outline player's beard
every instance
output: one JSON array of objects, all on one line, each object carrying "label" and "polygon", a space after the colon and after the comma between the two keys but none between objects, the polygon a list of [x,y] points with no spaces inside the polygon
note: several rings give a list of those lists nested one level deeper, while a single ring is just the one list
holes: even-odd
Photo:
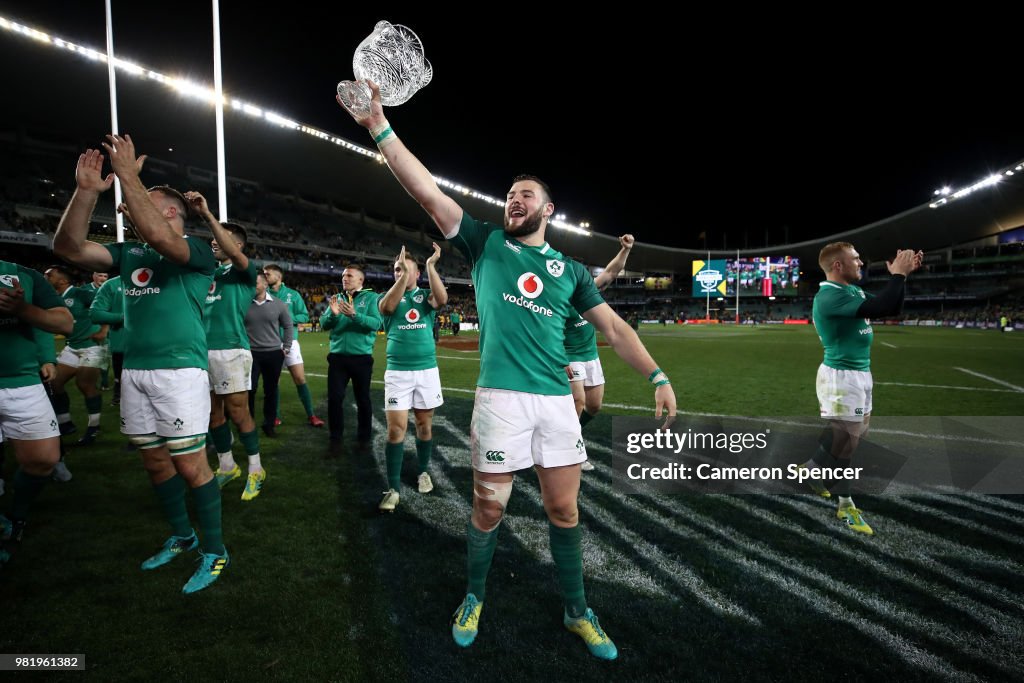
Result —
[{"label": "player's beard", "polygon": [[504,220],[504,230],[506,234],[511,237],[518,238],[526,237],[536,232],[540,229],[542,221],[542,209],[538,208],[533,214],[525,217],[522,224],[518,228],[510,229],[510,219],[507,215]]}]

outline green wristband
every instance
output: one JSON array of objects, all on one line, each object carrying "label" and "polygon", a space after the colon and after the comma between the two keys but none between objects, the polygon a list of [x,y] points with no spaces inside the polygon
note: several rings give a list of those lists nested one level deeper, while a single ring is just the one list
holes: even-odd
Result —
[{"label": "green wristband", "polygon": [[379,145],[384,139],[393,134],[393,130],[390,125],[374,137],[374,143]]},{"label": "green wristband", "polygon": [[667,378],[655,383],[654,386],[657,387],[664,385],[670,385],[671,383]]},{"label": "green wristband", "polygon": [[664,372],[659,368],[657,368],[649,375],[648,380],[649,382],[653,382],[655,378],[658,374]]}]

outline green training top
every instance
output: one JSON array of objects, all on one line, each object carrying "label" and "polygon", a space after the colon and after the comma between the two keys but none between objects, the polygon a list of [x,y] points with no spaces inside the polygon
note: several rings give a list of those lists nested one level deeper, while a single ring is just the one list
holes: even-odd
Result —
[{"label": "green training top", "polygon": [[[344,315],[335,316],[328,305],[320,320],[321,328],[330,332],[330,353],[349,355],[367,355],[372,353],[377,331],[381,328],[381,315],[377,306],[378,295],[371,291],[363,289],[357,292],[352,301],[356,312],[352,318]],[[340,296],[345,296],[343,292]]]}]

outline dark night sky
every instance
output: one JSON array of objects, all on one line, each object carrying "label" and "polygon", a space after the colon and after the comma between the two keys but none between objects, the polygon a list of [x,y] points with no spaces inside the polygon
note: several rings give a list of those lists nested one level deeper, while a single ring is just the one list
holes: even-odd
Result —
[{"label": "dark night sky", "polygon": [[[642,241],[699,248],[698,233],[707,231],[711,247],[742,247],[745,232],[752,246],[782,242],[786,227],[791,241],[858,227],[928,201],[932,190],[946,183],[958,188],[1024,156],[1024,130],[1018,118],[1016,37],[1000,36],[999,17],[957,17],[955,22],[920,19],[900,27],[887,17],[795,17],[777,9],[759,16],[721,7],[722,16],[692,16],[683,25],[664,20],[641,4],[628,15],[543,13],[534,6],[495,6],[466,13],[440,3],[369,11],[344,4],[311,13],[281,2],[272,9],[253,9],[254,3],[221,2],[225,91],[368,146],[367,137],[332,100],[337,81],[351,77],[351,52],[379,18],[408,25],[420,35],[435,71],[434,81],[407,103],[387,112],[395,130],[433,172],[494,195],[503,196],[513,174],[530,171],[546,179],[553,188],[557,210],[609,234],[632,230]],[[210,6],[208,2],[150,3],[154,10],[121,0],[114,2],[116,52],[143,65],[212,83]],[[105,44],[102,2],[0,1],[0,14],[100,50]],[[26,40],[4,32],[0,41]],[[809,21],[816,31],[796,32]]]}]

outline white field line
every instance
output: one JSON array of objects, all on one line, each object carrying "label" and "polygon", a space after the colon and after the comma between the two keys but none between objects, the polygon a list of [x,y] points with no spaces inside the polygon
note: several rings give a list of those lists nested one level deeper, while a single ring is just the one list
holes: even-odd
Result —
[{"label": "white field line", "polygon": [[[870,433],[913,437],[921,439],[955,441],[1019,447],[1024,446],[1024,442],[1011,441],[978,437],[945,435],[941,435],[880,428],[872,428]],[[784,420],[769,416],[759,417],[752,417],[679,410],[677,414],[698,417],[720,417],[735,420],[759,422],[770,421],[774,424],[805,427],[819,430],[823,427],[821,422]],[[604,407],[645,412],[653,415],[654,410],[653,406],[642,406],[629,404],[603,403]],[[475,395],[475,390],[452,387],[442,387],[443,392],[469,394]],[[307,376],[326,378],[324,374],[306,372]],[[372,380],[373,384],[384,385],[384,380]]]},{"label": "white field line", "polygon": [[1009,389],[1002,389],[986,387],[973,387],[949,385],[938,385],[918,383],[886,382],[881,382],[875,381],[875,385],[897,386],[908,387],[915,387],[933,389],[943,389],[973,391],[983,391],[1005,393],[1020,393],[1015,390]]},{"label": "white field line", "polygon": [[887,342],[881,341],[881,344],[890,348],[896,349],[900,348],[898,347],[897,346]]},{"label": "white field line", "polygon": [[978,377],[1009,388],[1017,392],[1024,393],[1024,388],[1002,380],[968,369],[954,366],[954,369],[970,375]]}]

